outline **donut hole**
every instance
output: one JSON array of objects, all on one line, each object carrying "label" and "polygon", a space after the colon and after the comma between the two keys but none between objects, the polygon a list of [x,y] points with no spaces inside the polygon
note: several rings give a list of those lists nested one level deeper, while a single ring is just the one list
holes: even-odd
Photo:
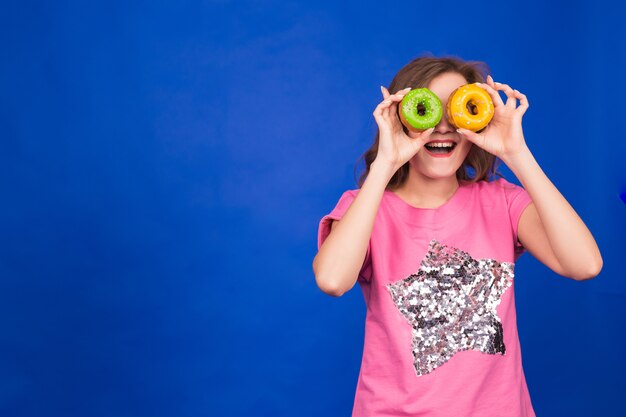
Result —
[{"label": "donut hole", "polygon": [[418,115],[423,116],[426,114],[426,108],[423,104],[419,103],[417,106],[417,111]]},{"label": "donut hole", "polygon": [[466,105],[466,107],[469,113],[473,115],[478,115],[478,108],[472,100],[469,100]]}]

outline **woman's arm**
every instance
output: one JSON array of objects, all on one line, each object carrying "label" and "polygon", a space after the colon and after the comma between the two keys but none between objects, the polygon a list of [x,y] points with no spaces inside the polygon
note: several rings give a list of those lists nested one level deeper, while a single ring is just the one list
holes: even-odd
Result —
[{"label": "woman's arm", "polygon": [[341,219],[333,222],[332,231],[321,246],[313,261],[313,269],[318,287],[325,293],[338,297],[348,291],[355,285],[360,270],[364,262],[377,211],[387,184],[394,173],[391,166],[379,164],[374,161],[365,182]]},{"label": "woman's arm", "polygon": [[593,278],[599,274],[603,263],[599,249],[591,233],[576,212],[543,172],[528,148],[524,147],[521,152],[507,157],[503,161],[514,173],[530,196],[533,202],[525,209],[520,218],[518,226],[518,239],[530,253],[556,273],[577,280],[583,280]]},{"label": "woman's arm", "polygon": [[[488,76],[487,84],[476,83],[488,91],[493,100],[495,113],[491,122],[485,130],[479,134],[463,129],[457,130],[476,145],[497,156],[512,170],[528,193],[533,201],[523,212],[518,223],[518,239],[535,257],[558,274],[578,280],[588,279],[598,275],[602,267],[602,256],[592,235],[578,215],[543,172],[534,158],[525,142],[522,127],[522,117],[530,105],[525,95],[505,84],[495,82]],[[503,91],[507,97],[506,104],[497,91]]]},{"label": "woman's arm", "polygon": [[329,295],[340,296],[352,288],[356,282],[359,272],[363,265],[377,212],[387,185],[397,170],[413,157],[424,145],[434,129],[429,129],[412,138],[407,136],[398,117],[398,104],[411,88],[403,89],[392,95],[383,86],[381,88],[384,99],[376,108],[373,113],[379,128],[379,141],[377,157],[370,166],[370,170],[362,187],[340,221],[334,222],[330,234],[321,246],[313,261],[313,269],[318,287]]}]

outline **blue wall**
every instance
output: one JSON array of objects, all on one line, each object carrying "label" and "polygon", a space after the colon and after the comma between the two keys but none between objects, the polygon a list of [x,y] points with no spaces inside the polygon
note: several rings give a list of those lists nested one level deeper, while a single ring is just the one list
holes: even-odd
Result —
[{"label": "blue wall", "polygon": [[625,5],[607,1],[554,3],[532,0],[514,3],[450,1],[437,5],[405,0],[388,7],[351,0],[341,3],[272,1],[4,2],[0,75],[0,179],[2,187],[0,273],[0,416],[348,416],[351,410],[363,343],[364,303],[358,287],[338,299],[318,291],[311,268],[319,219],[332,208],[343,190],[355,187],[353,164],[372,141],[375,125],[371,112],[380,100],[379,85],[387,85],[400,66],[421,53],[452,54],[489,63],[495,78],[525,92],[532,104],[524,120],[525,138],[540,165],[594,233],[604,257],[604,269],[597,279],[580,283],[557,276],[527,253],[516,267],[518,319],[526,376],[535,409],[540,416],[621,416],[626,371],[624,323],[626,308],[626,205],[619,197],[626,188],[626,135],[623,128],[626,63]]}]

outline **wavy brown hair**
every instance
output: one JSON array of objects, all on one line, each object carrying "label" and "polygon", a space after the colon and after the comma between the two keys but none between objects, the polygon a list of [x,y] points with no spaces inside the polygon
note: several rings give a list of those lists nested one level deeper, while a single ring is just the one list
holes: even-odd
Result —
[{"label": "wavy brown hair", "polygon": [[[444,73],[455,72],[463,76],[468,83],[485,82],[485,75],[489,72],[489,68],[484,62],[476,61],[465,61],[456,57],[444,57],[422,56],[413,60],[406,65],[396,74],[388,88],[393,94],[403,88],[409,87],[413,89],[427,87],[433,79]],[[457,180],[462,181],[477,182],[483,180],[488,180],[496,176],[503,177],[497,170],[499,161],[495,156],[474,145],[470,150],[462,165],[456,172]],[[358,180],[358,186],[361,187],[369,173],[372,162],[376,159],[379,145],[379,130],[377,130],[373,144],[357,161],[355,168],[355,179],[356,177],[356,168],[361,160],[365,160],[365,168]],[[408,178],[410,166],[408,161],[394,174],[387,185],[387,189],[395,189],[402,185]],[[474,175],[470,176],[469,169],[474,170]]]}]

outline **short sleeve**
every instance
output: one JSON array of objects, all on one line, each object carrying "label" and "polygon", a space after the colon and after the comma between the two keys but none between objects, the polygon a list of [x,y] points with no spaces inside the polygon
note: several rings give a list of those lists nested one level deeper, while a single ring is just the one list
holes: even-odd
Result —
[{"label": "short sleeve", "polygon": [[[349,190],[344,192],[333,210],[322,218],[319,224],[318,233],[318,251],[331,231],[332,220],[340,220],[348,209],[358,193],[358,190]],[[358,279],[369,282],[371,278],[371,240],[368,244],[366,255]]]},{"label": "short sleeve", "polygon": [[507,203],[510,220],[515,239],[515,260],[517,260],[526,250],[522,244],[518,241],[518,226],[520,217],[524,210],[533,201],[525,189],[520,186],[509,182],[502,178],[497,181],[499,181],[502,185]]}]

